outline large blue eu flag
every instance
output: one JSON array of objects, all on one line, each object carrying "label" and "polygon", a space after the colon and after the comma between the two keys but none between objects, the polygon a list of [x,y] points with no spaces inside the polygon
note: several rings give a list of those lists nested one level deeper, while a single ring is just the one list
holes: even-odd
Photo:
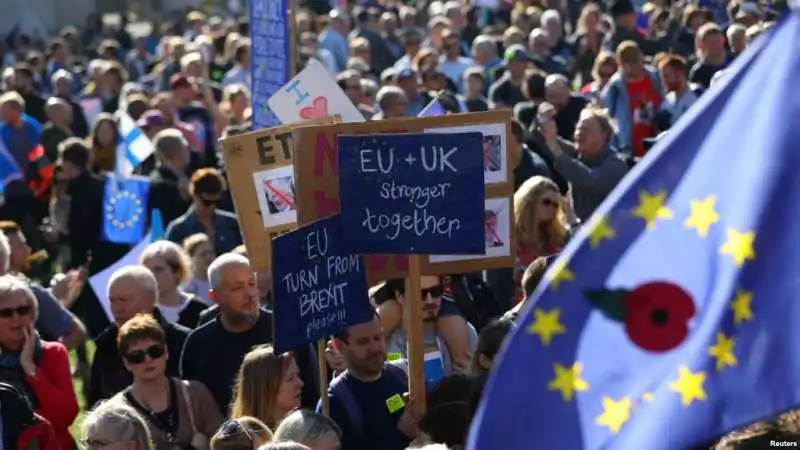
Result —
[{"label": "large blue eu flag", "polygon": [[796,326],[800,311],[800,216],[800,127],[797,122],[800,115],[800,16],[790,15],[748,49],[607,199],[554,264],[522,313],[496,364],[470,432],[468,449],[633,449],[689,449],[745,425],[800,405],[800,327]]},{"label": "large blue eu flag", "polygon": [[150,182],[147,178],[139,177],[131,177],[122,179],[109,175],[106,180],[103,204],[103,219],[102,236],[105,241],[123,244],[133,244],[139,242],[144,236],[147,219],[147,204]]}]

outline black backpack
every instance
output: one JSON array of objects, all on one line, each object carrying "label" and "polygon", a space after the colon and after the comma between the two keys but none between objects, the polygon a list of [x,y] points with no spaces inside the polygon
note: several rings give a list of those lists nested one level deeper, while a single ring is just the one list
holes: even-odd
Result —
[{"label": "black backpack", "polygon": [[2,440],[5,450],[11,450],[15,449],[17,441],[26,428],[37,423],[32,406],[25,395],[15,386],[9,383],[4,382],[0,382],[0,416],[2,419]]},{"label": "black backpack", "polygon": [[459,307],[466,320],[479,332],[492,319],[503,315],[506,310],[496,299],[483,279],[479,274],[467,273],[447,276],[445,280],[446,289],[448,293]]}]

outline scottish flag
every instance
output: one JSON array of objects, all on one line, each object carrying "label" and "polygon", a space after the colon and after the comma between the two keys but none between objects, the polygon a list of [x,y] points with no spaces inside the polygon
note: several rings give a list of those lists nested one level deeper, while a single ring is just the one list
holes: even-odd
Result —
[{"label": "scottish flag", "polygon": [[446,110],[438,99],[439,98],[435,98],[430,102],[428,103],[418,115],[418,117],[431,117],[442,116],[446,114]]},{"label": "scottish flag", "polygon": [[120,111],[117,115],[119,123],[120,139],[117,147],[115,171],[118,177],[124,178],[133,174],[135,168],[140,164],[154,152],[154,147],[152,143],[126,112]]},{"label": "scottish flag", "polygon": [[24,178],[22,173],[18,165],[9,151],[2,138],[0,141],[0,194],[4,193],[5,186],[12,181],[22,179]]},{"label": "scottish flag", "polygon": [[147,178],[139,177],[132,177],[120,180],[113,176],[109,175],[106,180],[103,204],[103,218],[102,237],[105,241],[123,244],[133,244],[138,242],[144,237],[147,218],[146,213],[150,182]]},{"label": "scottish flag", "polygon": [[748,49],[611,193],[547,272],[543,282],[526,305],[494,365],[480,407],[471,426],[468,449],[672,450],[698,448],[729,432],[800,406],[800,351],[798,276],[800,269],[800,207],[799,151],[800,91],[796,85],[800,71],[800,15],[790,14]]},{"label": "scottish flag", "polygon": [[153,242],[163,239],[165,233],[165,229],[162,216],[160,210],[154,209],[151,214],[150,223],[150,231],[141,242],[131,249],[128,253],[113,264],[102,271],[89,278],[89,284],[100,302],[109,320],[113,322],[114,320],[112,316],[108,299],[107,287],[108,281],[113,273],[122,267],[139,264],[139,260],[141,255],[148,246]]}]

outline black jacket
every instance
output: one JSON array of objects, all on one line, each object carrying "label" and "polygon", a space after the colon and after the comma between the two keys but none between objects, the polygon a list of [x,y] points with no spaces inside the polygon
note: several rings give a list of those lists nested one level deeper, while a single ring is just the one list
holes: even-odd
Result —
[{"label": "black jacket", "polygon": [[170,169],[163,167],[158,167],[155,173],[150,177],[151,181],[151,185],[148,197],[148,218],[153,208],[158,208],[161,212],[165,227],[172,221],[184,214],[191,204],[191,200],[181,195],[178,183],[178,178]]},{"label": "black jacket", "polygon": [[[125,367],[117,346],[118,327],[113,323],[95,340],[96,349],[91,368],[90,384],[87,402],[90,407],[100,400],[108,399],[132,384],[133,380],[131,375]],[[164,331],[169,355],[166,370],[166,377],[179,377],[180,373],[179,366],[181,352],[190,330],[180,325],[167,322],[157,309],[152,312]]]}]

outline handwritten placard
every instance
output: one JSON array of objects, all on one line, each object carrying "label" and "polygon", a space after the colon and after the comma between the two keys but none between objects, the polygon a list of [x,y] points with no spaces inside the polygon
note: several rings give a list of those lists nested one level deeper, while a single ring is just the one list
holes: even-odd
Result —
[{"label": "handwritten placard", "polygon": [[294,178],[293,161],[295,145],[292,132],[296,127],[335,123],[339,121],[339,117],[329,117],[300,124],[286,125],[233,136],[220,141],[230,189],[244,242],[247,247],[251,264],[256,271],[268,271],[271,266],[271,239],[280,234],[297,228],[297,210],[296,203],[297,185]]},{"label": "handwritten placard", "polygon": [[374,312],[369,302],[365,266],[360,256],[345,251],[340,216],[336,215],[305,226],[295,231],[279,236],[273,240],[273,257],[275,261],[273,272],[274,309],[276,317],[280,319],[275,321],[275,346],[278,353],[295,349],[305,344],[336,333],[350,326],[371,320]]},{"label": "handwritten placard", "polygon": [[354,253],[365,254],[385,253],[408,254],[448,253],[453,254],[484,254],[484,194],[482,149],[483,133],[473,132],[447,135],[443,134],[392,134],[338,137],[341,211],[346,248]]},{"label": "handwritten placard", "polygon": [[317,61],[311,61],[303,70],[277,91],[268,99],[268,104],[271,109],[283,123],[291,123],[304,121],[336,114],[340,115],[344,122],[364,122],[364,115],[358,110],[321,63]]},{"label": "handwritten placard", "polygon": [[269,128],[281,124],[281,120],[268,108],[268,100],[286,84],[290,78],[291,59],[293,54],[291,50],[290,27],[288,0],[251,0],[250,7],[251,59],[251,74],[252,84],[251,88],[253,111],[253,129]]},{"label": "handwritten placard", "polygon": [[[340,212],[338,151],[336,136],[343,135],[382,134],[435,132],[443,128],[459,128],[461,132],[466,131],[461,127],[472,126],[468,131],[482,132],[485,138],[500,133],[499,138],[501,157],[508,161],[507,137],[510,132],[511,111],[499,110],[479,113],[457,114],[436,117],[391,119],[370,122],[299,128],[293,132],[296,147],[304,149],[296,153],[294,166],[297,191],[298,223],[302,225]],[[489,221],[486,230],[503,238],[504,246],[495,248],[490,255],[452,255],[443,257],[434,264],[423,258],[422,271],[427,274],[447,274],[468,272],[492,268],[513,267],[514,261],[515,235],[508,219],[513,216],[513,185],[511,181],[511,164],[504,164],[505,174],[502,180],[484,175],[486,206],[486,211],[490,211],[489,202],[496,199],[503,200],[508,207],[501,211],[503,221]],[[408,271],[408,257],[401,254],[365,255],[370,283],[386,279],[407,277]]]}]

